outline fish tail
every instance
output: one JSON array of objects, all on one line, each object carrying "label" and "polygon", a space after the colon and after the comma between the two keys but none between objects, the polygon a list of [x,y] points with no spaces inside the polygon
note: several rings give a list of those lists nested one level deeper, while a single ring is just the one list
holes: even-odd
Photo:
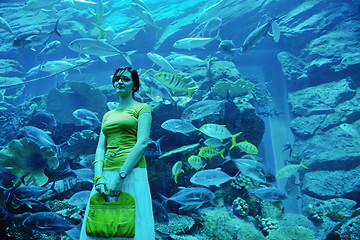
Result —
[{"label": "fish tail", "polygon": [[197,90],[199,88],[197,87],[191,87],[193,88],[188,88],[188,94],[189,98],[193,98],[192,97],[193,92]]},{"label": "fish tail", "polygon": [[160,193],[157,194],[161,197],[162,201],[162,205],[165,206],[167,203],[169,199],[169,198],[166,197]]},{"label": "fish tail", "polygon": [[126,61],[131,65],[132,65],[132,62],[129,56],[137,51],[135,50],[132,51],[124,52],[122,54]]},{"label": "fish tail", "polygon": [[224,155],[225,149],[221,150],[219,153],[220,155],[224,160],[225,156]]},{"label": "fish tail", "polygon": [[308,169],[308,167],[304,165],[304,160],[302,159],[301,163],[300,161],[300,166],[306,169]]},{"label": "fish tail", "polygon": [[101,39],[104,33],[104,29],[100,26],[97,24],[93,22],[92,23],[95,27],[99,29],[99,32],[98,39]]},{"label": "fish tail", "polygon": [[232,134],[231,141],[232,145],[231,145],[230,149],[234,148],[238,143],[237,144],[236,139],[240,134],[241,136],[242,132],[238,132],[240,133],[237,133],[233,135]]},{"label": "fish tail", "polygon": [[53,33],[55,33],[59,36],[62,37],[61,33],[58,31],[58,25],[60,18],[56,21],[54,28]]}]

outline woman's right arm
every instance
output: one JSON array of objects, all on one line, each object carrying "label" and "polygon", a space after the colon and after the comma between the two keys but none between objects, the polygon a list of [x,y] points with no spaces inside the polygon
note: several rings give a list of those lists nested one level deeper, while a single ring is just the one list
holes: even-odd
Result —
[{"label": "woman's right arm", "polygon": [[[104,195],[107,195],[106,179],[101,176],[103,176],[103,172],[104,160],[106,148],[106,141],[105,136],[101,129],[99,139],[95,154],[94,172],[95,178],[97,178],[94,183],[95,185],[95,189]],[[98,160],[100,161],[95,161]]]}]

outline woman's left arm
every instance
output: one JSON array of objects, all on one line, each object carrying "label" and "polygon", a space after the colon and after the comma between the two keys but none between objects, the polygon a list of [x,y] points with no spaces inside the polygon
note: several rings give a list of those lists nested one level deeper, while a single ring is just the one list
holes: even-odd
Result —
[{"label": "woman's left arm", "polygon": [[121,168],[120,171],[125,171],[128,175],[131,171],[137,164],[140,160],[145,150],[148,145],[148,143],[150,136],[152,117],[151,113],[144,113],[139,116],[138,120],[137,139],[136,143],[129,154],[125,162]]}]

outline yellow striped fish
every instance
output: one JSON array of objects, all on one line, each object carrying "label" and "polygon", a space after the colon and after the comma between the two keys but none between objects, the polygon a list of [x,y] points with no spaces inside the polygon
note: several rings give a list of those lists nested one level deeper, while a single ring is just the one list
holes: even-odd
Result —
[{"label": "yellow striped fish", "polygon": [[249,142],[246,140],[236,144],[242,152],[245,152],[249,154],[258,154],[258,150],[256,146]]},{"label": "yellow striped fish", "polygon": [[202,133],[210,137],[218,139],[222,141],[223,140],[229,138],[231,138],[232,146],[229,148],[232,149],[237,144],[236,141],[236,137],[243,133],[242,132],[232,135],[225,125],[214,124],[210,123],[211,124],[206,124],[202,125],[199,129]]},{"label": "yellow striped fish", "polygon": [[183,172],[184,172],[182,168],[183,167],[183,163],[180,161],[179,161],[175,163],[172,168],[172,172],[173,178],[176,184],[178,184],[178,180],[177,179],[179,174]]},{"label": "yellow striped fish", "polygon": [[161,83],[165,86],[169,88],[173,93],[178,92],[188,92],[189,97],[191,97],[193,92],[197,89],[199,88],[197,87],[188,88],[182,77],[171,73],[165,72],[159,72],[155,74],[155,78]]},{"label": "yellow striped fish", "polygon": [[195,169],[197,171],[201,169],[205,169],[204,168],[206,165],[200,156],[195,155],[191,155],[188,159],[188,161],[191,167]]},{"label": "yellow striped fish", "polygon": [[282,178],[289,177],[297,173],[301,167],[307,169],[309,168],[305,166],[302,159],[301,164],[290,164],[284,167],[279,170],[278,171],[275,176],[277,178]]},{"label": "yellow striped fish", "polygon": [[204,158],[209,158],[211,160],[214,156],[219,155],[223,158],[224,158],[224,153],[225,149],[221,150],[222,151],[217,151],[214,147],[210,146],[206,146],[206,147],[201,148],[198,154],[200,156]]}]

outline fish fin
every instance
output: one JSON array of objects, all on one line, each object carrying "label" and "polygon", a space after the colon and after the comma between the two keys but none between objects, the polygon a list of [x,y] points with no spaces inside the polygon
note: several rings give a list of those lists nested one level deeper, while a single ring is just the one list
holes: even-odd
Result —
[{"label": "fish fin", "polygon": [[276,21],[274,20],[271,26],[272,28],[272,36],[275,42],[278,43],[280,39],[280,31],[281,33],[280,27]]},{"label": "fish fin", "polygon": [[230,149],[234,148],[237,144],[236,139],[238,136],[242,134],[242,132],[238,132],[240,133],[237,133],[233,135],[232,134],[231,141],[232,145],[231,145]]},{"label": "fish fin", "polygon": [[99,57],[103,62],[107,63],[106,57],[102,56],[103,57]]},{"label": "fish fin", "polygon": [[53,31],[55,33],[59,36],[62,37],[61,33],[58,31],[58,24],[60,19],[59,17],[55,24]]},{"label": "fish fin", "polygon": [[131,65],[132,65],[132,62],[129,56],[137,51],[138,50],[135,50],[126,52],[121,53],[123,54],[123,56],[127,62]]},{"label": "fish fin", "polygon": [[303,158],[301,162],[300,161],[300,166],[306,169],[308,169],[308,167],[304,165],[303,161],[304,162]]}]

